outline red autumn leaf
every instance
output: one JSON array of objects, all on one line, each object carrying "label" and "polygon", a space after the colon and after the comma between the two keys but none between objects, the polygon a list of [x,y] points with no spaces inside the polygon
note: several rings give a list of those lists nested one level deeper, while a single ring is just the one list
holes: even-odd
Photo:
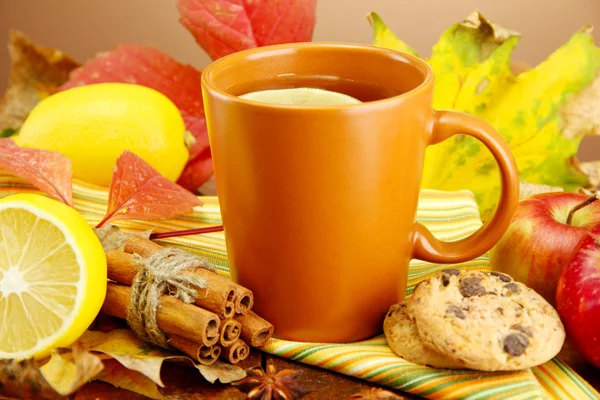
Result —
[{"label": "red autumn leaf", "polygon": [[213,173],[212,158],[210,148],[203,146],[201,151],[192,157],[193,146],[190,150],[190,159],[177,182],[178,184],[194,193],[203,183],[207,182]]},{"label": "red autumn leaf", "polygon": [[200,82],[201,72],[189,65],[181,64],[166,54],[151,46],[127,45],[121,45],[114,50],[100,54],[95,58],[90,60],[80,67],[71,72],[69,81],[62,85],[58,90],[65,90],[72,87],[107,82],[118,82],[138,84],[152,88],[164,94],[185,114],[200,116],[204,115]]},{"label": "red autumn leaf", "polygon": [[201,87],[200,82],[201,72],[188,65],[181,64],[166,54],[151,46],[127,45],[121,45],[117,49],[99,55],[71,73],[69,81],[58,89],[64,90],[77,86],[109,82],[134,83],[154,89],[165,95],[177,106],[181,113],[187,128],[195,138],[196,142],[190,149],[190,159],[183,173],[187,177],[179,183],[190,191],[194,191],[204,183],[212,173],[212,163],[199,164],[195,159],[199,154],[208,152],[210,160],[210,152],[203,107]]},{"label": "red autumn leaf", "polygon": [[0,168],[8,171],[36,187],[50,196],[59,200],[68,205],[72,206],[72,177],[71,160],[59,153],[54,151],[26,148],[19,147],[9,138],[4,139],[0,139]]},{"label": "red autumn leaf", "polygon": [[138,156],[126,150],[118,159],[115,167],[109,191],[108,209],[105,218],[96,226],[99,227],[110,221],[129,219],[149,220],[158,219],[169,219],[178,215],[191,212],[194,206],[202,205],[201,201],[195,196],[178,185],[165,178]]},{"label": "red autumn leaf", "polygon": [[311,41],[316,18],[316,0],[264,0],[260,1],[252,0],[178,0],[178,8],[181,16],[180,21],[192,34],[199,45],[214,59],[239,51],[251,48],[275,44]]},{"label": "red autumn leaf", "polygon": [[189,149],[190,157],[188,162],[177,182],[180,185],[189,191],[194,192],[208,180],[213,173],[212,156],[210,149],[207,131],[205,118],[191,118],[188,116],[184,116],[184,120],[187,127],[194,135],[196,141],[194,145]]}]

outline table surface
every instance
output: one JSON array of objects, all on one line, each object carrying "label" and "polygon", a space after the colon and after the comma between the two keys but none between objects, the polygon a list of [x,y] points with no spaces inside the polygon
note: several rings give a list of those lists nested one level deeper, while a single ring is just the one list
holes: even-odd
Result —
[{"label": "table surface", "polygon": [[[360,380],[325,370],[301,364],[273,356],[254,350],[249,358],[239,365],[246,369],[273,363],[277,370],[290,369],[302,371],[300,382],[302,387],[312,391],[302,399],[322,399],[341,400],[357,394],[367,394],[381,387],[382,391],[377,398],[373,392],[373,399],[414,399],[418,397],[399,392],[385,396],[383,391],[388,389]],[[240,400],[245,399],[245,394],[232,386],[219,384],[212,385],[200,378],[196,371],[192,369],[173,365],[166,365],[163,371],[163,379],[167,387],[162,390],[165,395],[166,399],[180,400],[223,399]],[[85,385],[77,394],[74,400],[98,400],[102,399],[121,400],[140,400],[146,398],[98,381]],[[573,368],[597,390],[600,391],[600,371],[584,361],[567,342],[558,356]]]}]

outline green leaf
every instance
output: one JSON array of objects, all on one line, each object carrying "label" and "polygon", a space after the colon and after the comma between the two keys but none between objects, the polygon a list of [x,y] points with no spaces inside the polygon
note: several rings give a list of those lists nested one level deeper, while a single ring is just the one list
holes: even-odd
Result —
[{"label": "green leaf", "polygon": [[[474,12],[462,22],[454,25],[442,34],[428,61],[436,75],[434,108],[455,110],[469,113],[485,120],[497,129],[507,141],[516,159],[521,180],[533,184],[560,187],[568,191],[589,186],[599,180],[598,169],[589,164],[579,165],[576,159],[577,149],[584,135],[600,134],[600,83],[593,85],[600,71],[600,49],[594,44],[590,29],[586,27],[573,35],[570,40],[535,68],[515,76],[511,69],[511,55],[519,40],[519,33],[492,23],[479,13]],[[489,151],[479,142],[464,135],[457,135],[441,143],[427,148],[422,187],[445,190],[471,189],[474,193],[484,219],[491,214],[499,198],[500,184],[498,169]],[[391,41],[383,41],[381,35],[387,28],[379,26],[375,31],[375,43],[386,43],[386,47],[395,48]],[[596,177],[592,179],[592,170],[596,171]]]}]

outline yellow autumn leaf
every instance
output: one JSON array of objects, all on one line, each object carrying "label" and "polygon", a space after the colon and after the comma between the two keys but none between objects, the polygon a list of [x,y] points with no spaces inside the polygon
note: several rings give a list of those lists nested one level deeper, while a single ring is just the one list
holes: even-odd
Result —
[{"label": "yellow autumn leaf", "polygon": [[373,12],[367,15],[367,17],[373,28],[375,37],[373,44],[377,46],[394,49],[400,51],[418,56],[417,52],[397,37],[385,24],[379,15]]},{"label": "yellow autumn leaf", "polygon": [[77,342],[71,349],[57,349],[52,352],[51,356],[43,360],[27,359],[23,360],[7,359],[0,360],[0,399],[8,398],[39,399],[61,399],[72,395],[85,384],[94,379],[101,373],[104,367],[100,357],[84,350]]},{"label": "yellow autumn leaf", "polygon": [[[158,398],[156,385],[164,387],[161,377],[162,367],[165,361],[174,361],[195,367],[206,380],[212,383],[219,381],[224,384],[243,379],[246,375],[245,371],[237,366],[218,361],[211,365],[202,365],[195,362],[190,358],[178,352],[163,349],[141,340],[135,336],[130,329],[117,329],[108,332],[92,331],[86,331],[78,341],[84,348],[91,352],[101,353],[109,356],[130,371],[125,375],[114,372],[122,369],[117,366],[107,364],[107,369],[98,379],[149,397]],[[149,392],[155,393],[150,397]]]},{"label": "yellow autumn leaf", "polygon": [[133,392],[154,400],[164,399],[165,397],[159,390],[157,385],[154,381],[143,374],[137,371],[129,369],[117,361],[111,359],[104,361],[104,370],[98,375],[96,379],[103,382],[108,383],[116,387]]},{"label": "yellow autumn leaf", "polygon": [[[518,43],[520,35],[516,32],[492,23],[478,12],[474,12],[463,21],[450,27],[440,38],[427,61],[432,67],[436,76],[434,108],[455,110],[469,113],[484,119],[498,130],[507,141],[516,159],[521,180],[533,184],[560,187],[567,191],[598,184],[600,177],[598,163],[579,164],[576,159],[578,147],[583,137],[600,133],[600,92],[597,78],[600,74],[600,49],[594,43],[589,26],[573,34],[570,40],[536,67],[518,75],[514,75],[511,69],[511,55]],[[422,183],[423,187],[444,190],[470,189],[475,195],[483,218],[488,217],[499,199],[500,183],[498,169],[489,151],[479,142],[470,137],[458,135],[427,149]],[[388,31],[380,17],[371,12],[369,21],[380,21],[374,24],[374,44],[402,51],[408,47]]]},{"label": "yellow autumn leaf", "polygon": [[103,369],[103,362],[99,357],[83,350],[77,343],[72,347],[72,352],[64,354],[57,351],[53,352],[49,361],[44,365],[39,368],[42,375],[51,387],[61,396],[67,396],[75,393],[78,389],[89,381],[93,380]]}]

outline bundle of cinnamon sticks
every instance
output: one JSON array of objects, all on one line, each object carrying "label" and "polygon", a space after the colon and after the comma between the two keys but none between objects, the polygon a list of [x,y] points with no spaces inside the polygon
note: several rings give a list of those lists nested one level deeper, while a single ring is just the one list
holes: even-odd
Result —
[{"label": "bundle of cinnamon sticks", "polygon": [[[262,347],[272,335],[274,329],[272,325],[251,311],[254,300],[251,291],[205,268],[199,267],[185,270],[182,274],[198,276],[206,282],[206,287],[195,287],[197,296],[193,305],[168,295],[161,295],[157,315],[157,325],[168,337],[169,344],[202,364],[210,365],[220,358],[230,363],[234,364],[246,358],[250,352],[249,346]],[[104,313],[120,318],[126,318],[132,284],[140,266],[134,259],[134,253],[145,259],[164,249],[160,245],[139,236],[131,236],[122,250],[112,250],[107,253],[108,275],[109,280],[106,298],[102,308]]]}]

